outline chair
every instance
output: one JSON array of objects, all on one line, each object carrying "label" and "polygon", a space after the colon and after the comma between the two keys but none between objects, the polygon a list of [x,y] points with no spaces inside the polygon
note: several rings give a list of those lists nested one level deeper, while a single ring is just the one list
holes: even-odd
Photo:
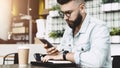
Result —
[{"label": "chair", "polygon": [[[13,61],[14,64],[18,64],[18,53],[10,53],[6,55],[3,57],[3,63],[4,65],[6,61]],[[11,59],[12,58],[14,59]]]},{"label": "chair", "polygon": [[113,55],[115,56],[111,56],[113,57],[112,64],[112,68],[120,68],[120,55]]}]

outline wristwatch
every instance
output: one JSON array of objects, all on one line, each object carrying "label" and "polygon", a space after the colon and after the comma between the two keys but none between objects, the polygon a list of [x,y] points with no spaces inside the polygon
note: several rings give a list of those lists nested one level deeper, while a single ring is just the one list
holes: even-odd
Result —
[{"label": "wristwatch", "polygon": [[63,54],[63,60],[66,60],[66,54],[70,52],[68,51],[64,51]]}]

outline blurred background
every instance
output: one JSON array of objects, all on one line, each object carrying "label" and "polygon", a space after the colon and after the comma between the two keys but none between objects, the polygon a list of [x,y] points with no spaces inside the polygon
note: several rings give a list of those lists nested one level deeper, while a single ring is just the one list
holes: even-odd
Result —
[{"label": "blurred background", "polygon": [[[28,45],[30,48],[30,55],[32,55],[37,52],[42,53],[46,52],[45,51],[40,44],[41,43],[39,39],[44,38],[54,44],[59,45],[60,42],[65,29],[66,23],[61,16],[59,12],[60,10],[60,8],[56,1],[57,0],[0,0],[0,40],[0,60],[3,60],[3,58],[6,54],[10,53],[17,52],[17,48],[16,44],[23,45]],[[120,55],[120,0],[85,0],[86,6],[86,12],[90,15],[99,19],[105,21],[110,31],[111,49],[111,55]],[[28,61],[34,60],[34,56],[30,56],[30,60]],[[0,64],[2,64],[2,61],[0,61]],[[37,45],[39,46],[34,46]]]},{"label": "blurred background", "polygon": [[[60,43],[61,38],[64,32],[64,31],[66,24],[62,17],[61,17],[59,13],[60,9],[59,5],[57,4],[56,0],[8,0],[0,0],[1,1],[0,4],[1,9],[0,10],[0,26],[2,27],[0,31],[1,31],[0,44],[34,44],[37,37],[38,38],[44,38],[48,39],[51,43]],[[111,43],[120,43],[120,0],[85,0],[86,2],[86,10],[90,15],[106,22],[108,27],[109,27],[110,31],[111,39]],[[6,33],[5,31],[6,29]],[[8,7],[5,7],[6,6]],[[5,26],[2,26],[3,25]]]}]

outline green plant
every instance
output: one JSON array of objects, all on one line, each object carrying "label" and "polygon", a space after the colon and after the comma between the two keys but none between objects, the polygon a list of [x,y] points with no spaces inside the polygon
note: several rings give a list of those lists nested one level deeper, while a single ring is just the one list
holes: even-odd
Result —
[{"label": "green plant", "polygon": [[88,1],[93,1],[91,0],[85,0],[85,2]]},{"label": "green plant", "polygon": [[120,0],[102,0],[102,3],[111,3],[116,2],[120,2]]},{"label": "green plant", "polygon": [[112,28],[111,32],[110,33],[111,36],[116,35],[120,35],[120,28]]},{"label": "green plant", "polygon": [[53,6],[52,7],[50,10],[58,10],[59,11],[60,10],[60,6],[57,4]]},{"label": "green plant", "polygon": [[49,37],[55,38],[53,39],[59,38],[63,36],[64,30],[58,30],[50,32]]}]

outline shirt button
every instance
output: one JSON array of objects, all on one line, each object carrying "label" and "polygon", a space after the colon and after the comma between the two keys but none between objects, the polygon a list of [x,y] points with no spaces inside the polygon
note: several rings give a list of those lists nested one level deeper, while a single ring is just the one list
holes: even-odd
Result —
[{"label": "shirt button", "polygon": [[84,51],[84,48],[81,48],[81,51]]},{"label": "shirt button", "polygon": [[68,45],[71,47],[71,44]]},{"label": "shirt button", "polygon": [[64,49],[61,50],[64,51]]}]

